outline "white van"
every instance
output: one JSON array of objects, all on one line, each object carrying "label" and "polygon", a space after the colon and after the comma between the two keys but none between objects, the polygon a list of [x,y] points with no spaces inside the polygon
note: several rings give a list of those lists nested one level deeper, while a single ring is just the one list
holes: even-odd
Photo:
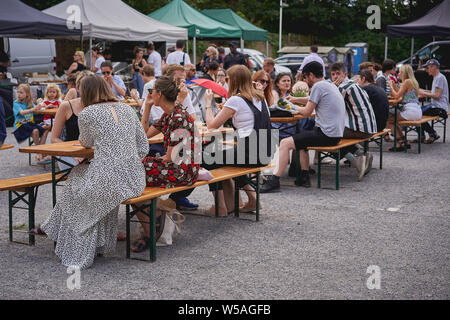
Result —
[{"label": "white van", "polygon": [[11,62],[11,66],[7,70],[15,77],[22,76],[23,73],[47,73],[56,74],[56,55],[55,40],[51,39],[35,40],[37,39],[5,38],[0,38],[0,44],[3,43],[3,48],[0,48],[9,55]]}]

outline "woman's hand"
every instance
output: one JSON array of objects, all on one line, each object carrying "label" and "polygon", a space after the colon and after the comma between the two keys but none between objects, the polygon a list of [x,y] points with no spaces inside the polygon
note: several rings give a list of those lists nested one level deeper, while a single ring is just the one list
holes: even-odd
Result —
[{"label": "woman's hand", "polygon": [[140,98],[139,95],[138,91],[132,90],[130,93],[131,97],[137,102],[138,102]]},{"label": "woman's hand", "polygon": [[263,91],[263,87],[261,83],[259,82],[254,81],[253,83],[255,88],[255,89]]},{"label": "woman's hand", "polygon": [[177,99],[180,104],[184,102],[188,95],[188,90],[185,84],[185,82],[181,82],[179,88],[180,91],[178,95]]},{"label": "woman's hand", "polygon": [[214,94],[212,90],[210,89],[208,89],[205,94],[204,96],[205,98],[206,103],[210,105],[211,105]]}]

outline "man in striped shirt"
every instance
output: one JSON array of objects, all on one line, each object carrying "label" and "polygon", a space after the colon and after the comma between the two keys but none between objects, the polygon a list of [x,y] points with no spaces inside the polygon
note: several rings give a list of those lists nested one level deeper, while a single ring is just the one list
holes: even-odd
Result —
[{"label": "man in striped shirt", "polygon": [[[375,115],[367,93],[355,82],[348,79],[344,63],[336,63],[331,66],[331,77],[333,82],[338,88],[344,98],[346,109],[345,126],[343,139],[365,139],[370,137],[377,132],[377,127]],[[373,155],[368,153],[364,154],[364,151],[356,146],[351,146],[342,149],[342,155],[358,170],[358,181],[361,181],[364,175],[370,171],[373,159]]]}]

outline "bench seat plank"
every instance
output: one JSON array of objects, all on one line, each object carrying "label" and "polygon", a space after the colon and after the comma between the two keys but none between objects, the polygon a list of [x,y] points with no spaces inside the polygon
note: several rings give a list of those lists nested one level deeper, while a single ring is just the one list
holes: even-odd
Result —
[{"label": "bench seat plank", "polygon": [[[0,180],[0,191],[9,191],[7,190],[16,191],[23,190],[23,189],[52,183],[52,173],[46,173],[42,174],[30,176],[15,178],[3,180]],[[62,175],[57,175],[58,180]]]},{"label": "bench seat plank", "polygon": [[3,144],[0,148],[0,152],[1,150],[5,150],[14,148],[14,146],[12,145],[7,144]]},{"label": "bench seat plank", "polygon": [[411,121],[403,120],[398,122],[399,125],[402,126],[420,126],[421,124],[435,120],[437,120],[441,117],[437,116],[421,116],[423,117],[419,120],[415,121]]},{"label": "bench seat plank", "polygon": [[199,181],[194,184],[190,186],[183,186],[172,188],[150,187],[146,187],[143,192],[141,196],[127,200],[122,204],[134,204],[153,199],[166,195],[173,193],[182,191],[206,185],[219,182],[241,176],[256,173],[268,167],[245,168],[239,167],[234,167],[226,166],[226,167],[215,169],[210,171],[214,178],[208,181]]},{"label": "bench seat plank", "polygon": [[378,132],[374,134],[370,137],[366,139],[342,139],[338,144],[334,146],[322,147],[309,147],[306,149],[310,150],[314,150],[324,152],[335,152],[340,149],[343,148],[367,141],[386,134],[390,132],[392,130],[388,129],[384,129],[383,131]]}]

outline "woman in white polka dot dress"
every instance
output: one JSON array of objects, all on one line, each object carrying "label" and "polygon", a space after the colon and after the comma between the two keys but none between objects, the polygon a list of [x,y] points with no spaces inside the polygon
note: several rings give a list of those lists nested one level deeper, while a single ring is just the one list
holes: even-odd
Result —
[{"label": "woman in white polka dot dress", "polygon": [[55,252],[65,266],[77,266],[83,269],[91,266],[97,254],[114,253],[117,239],[117,224],[119,205],[127,199],[141,195],[146,184],[145,179],[145,171],[141,160],[147,155],[149,148],[148,140],[135,112],[128,105],[118,102],[108,84],[101,78],[95,75],[86,77],[82,80],[80,88],[81,96],[81,104],[85,107],[79,114],[80,144],[86,147],[94,147],[94,158],[88,163],[84,162],[73,168],[67,180],[65,188],[59,197],[58,201],[50,216],[41,227],[42,232],[46,233],[49,238],[57,242]]}]

